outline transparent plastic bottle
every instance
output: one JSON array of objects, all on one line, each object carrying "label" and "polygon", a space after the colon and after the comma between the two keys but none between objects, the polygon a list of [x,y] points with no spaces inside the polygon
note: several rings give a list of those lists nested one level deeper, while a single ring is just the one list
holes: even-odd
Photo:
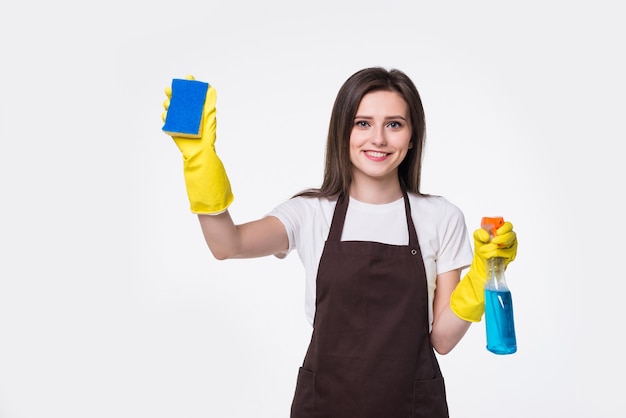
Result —
[{"label": "transparent plastic bottle", "polygon": [[[485,295],[485,317],[487,344],[487,348],[490,352],[502,355],[515,353],[517,350],[517,346],[514,322],[513,307],[511,292],[507,285],[505,278],[505,272],[504,259],[500,257],[493,257],[486,261],[487,278],[484,289]],[[504,223],[503,218],[483,218],[483,228],[487,229],[492,235],[495,234],[495,230]]]}]

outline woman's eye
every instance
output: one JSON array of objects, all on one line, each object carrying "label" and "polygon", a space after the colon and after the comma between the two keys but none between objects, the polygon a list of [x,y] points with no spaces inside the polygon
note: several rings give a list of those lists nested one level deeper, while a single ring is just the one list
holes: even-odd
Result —
[{"label": "woman's eye", "polygon": [[356,121],[356,124],[354,124],[358,127],[365,127],[369,126],[368,122],[366,121],[360,120],[362,121]]},{"label": "woman's eye", "polygon": [[392,128],[396,129],[401,127],[402,125],[401,123],[396,121],[393,121],[388,124],[388,125],[391,129]]}]

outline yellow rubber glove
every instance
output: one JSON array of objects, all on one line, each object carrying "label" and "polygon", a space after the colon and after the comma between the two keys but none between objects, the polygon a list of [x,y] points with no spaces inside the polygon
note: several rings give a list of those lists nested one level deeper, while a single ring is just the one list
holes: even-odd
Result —
[{"label": "yellow rubber glove", "polygon": [[451,310],[461,319],[472,322],[479,322],[484,312],[484,285],[487,278],[486,267],[487,259],[494,257],[500,257],[504,259],[505,268],[515,259],[517,251],[517,237],[510,222],[505,222],[497,231],[493,239],[488,232],[481,228],[474,231],[474,257],[469,270],[452,293],[450,301]]},{"label": "yellow rubber glove", "polygon": [[[185,183],[191,211],[197,214],[218,214],[224,212],[232,202],[234,198],[229,180],[224,167],[215,150],[216,132],[216,90],[209,85],[203,109],[201,135],[199,139],[194,139],[172,136],[175,143],[182,153]],[[173,90],[169,87],[164,90],[168,98],[163,105],[165,111],[162,117],[165,122]],[[187,76],[187,80],[194,80],[193,76]]]}]

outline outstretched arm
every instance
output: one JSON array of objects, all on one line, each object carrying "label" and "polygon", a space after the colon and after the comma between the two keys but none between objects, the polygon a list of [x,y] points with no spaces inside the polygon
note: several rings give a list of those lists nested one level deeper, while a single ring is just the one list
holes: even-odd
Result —
[{"label": "outstretched arm", "polygon": [[232,258],[247,258],[258,257],[282,253],[288,249],[288,237],[284,226],[276,217],[268,216],[258,220],[238,225],[234,224],[228,211],[217,215],[199,215],[199,220],[206,242],[215,258],[222,260]]},{"label": "outstretched arm", "polygon": [[274,254],[278,255],[288,249],[288,238],[284,226],[276,217],[268,217],[240,225],[235,225],[227,210],[234,198],[226,171],[215,150],[216,134],[216,93],[214,88],[207,83],[196,81],[192,75],[184,79],[174,79],[171,88],[166,88],[166,95],[163,131],[172,137],[183,157],[183,171],[191,211],[198,215],[203,234],[211,252],[218,259],[259,257]]}]

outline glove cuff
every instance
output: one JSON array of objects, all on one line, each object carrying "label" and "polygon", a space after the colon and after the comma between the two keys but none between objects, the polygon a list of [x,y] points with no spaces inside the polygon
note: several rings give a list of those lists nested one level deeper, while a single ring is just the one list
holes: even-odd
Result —
[{"label": "glove cuff", "polygon": [[451,310],[460,318],[466,321],[473,322],[480,322],[484,311],[484,280],[477,278],[471,269],[459,283],[451,294],[450,303]]},{"label": "glove cuff", "polygon": [[204,202],[195,200],[188,194],[189,199],[190,203],[190,208],[191,212],[195,214],[210,215],[218,215],[226,211],[234,199],[234,195],[230,192],[230,188],[226,194],[217,202],[212,203],[208,204]]},{"label": "glove cuff", "polygon": [[190,203],[190,208],[191,212],[197,214],[216,215],[225,211],[230,205],[234,199],[229,179],[221,161],[211,149],[193,158],[184,160],[184,174],[188,198]]}]

